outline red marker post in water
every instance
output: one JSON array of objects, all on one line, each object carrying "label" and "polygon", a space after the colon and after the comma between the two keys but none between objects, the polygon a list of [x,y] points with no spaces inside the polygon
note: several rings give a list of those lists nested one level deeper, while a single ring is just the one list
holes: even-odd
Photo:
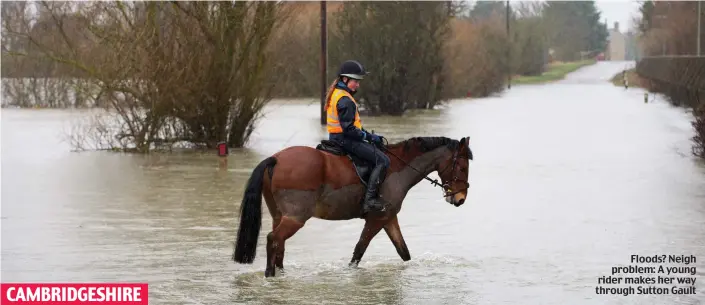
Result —
[{"label": "red marker post in water", "polygon": [[219,165],[220,169],[224,169],[227,168],[227,158],[229,154],[229,151],[226,142],[219,142],[217,145],[219,160]]},{"label": "red marker post in water", "polygon": [[31,305],[47,305],[52,304],[65,305],[88,304],[117,305],[145,305],[149,304],[148,297],[148,283],[2,283],[0,303],[4,304]]}]

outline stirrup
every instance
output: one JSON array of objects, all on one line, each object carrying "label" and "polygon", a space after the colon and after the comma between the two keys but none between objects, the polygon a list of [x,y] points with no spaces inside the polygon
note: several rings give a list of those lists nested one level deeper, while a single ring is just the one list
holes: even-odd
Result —
[{"label": "stirrup", "polygon": [[386,205],[384,201],[382,201],[382,199],[378,197],[370,199],[371,202],[364,202],[363,205],[363,210],[366,211],[375,211],[382,212],[386,211]]}]

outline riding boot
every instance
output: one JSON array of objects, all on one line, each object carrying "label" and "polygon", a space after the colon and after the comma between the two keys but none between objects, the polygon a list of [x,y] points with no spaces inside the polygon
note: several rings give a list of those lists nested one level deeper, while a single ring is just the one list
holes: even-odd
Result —
[{"label": "riding boot", "polygon": [[384,178],[386,173],[386,169],[384,166],[378,165],[372,171],[368,180],[368,187],[366,192],[365,197],[363,208],[363,215],[371,211],[381,212],[385,211],[385,206],[383,200],[379,196],[379,187]]}]

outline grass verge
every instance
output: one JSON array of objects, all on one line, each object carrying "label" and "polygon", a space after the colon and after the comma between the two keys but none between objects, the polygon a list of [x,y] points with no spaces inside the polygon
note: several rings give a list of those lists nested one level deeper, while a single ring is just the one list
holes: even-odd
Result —
[{"label": "grass verge", "polygon": [[609,81],[616,86],[625,87],[625,80],[628,87],[636,87],[643,88],[641,81],[641,79],[634,69],[630,69],[625,71],[620,72],[613,76]]},{"label": "grass verge", "polygon": [[564,78],[569,73],[573,72],[582,67],[594,64],[597,60],[582,60],[584,61],[568,62],[561,62],[549,64],[547,71],[546,71],[540,75],[532,76],[517,76],[512,79],[512,84],[540,84],[560,80]]}]

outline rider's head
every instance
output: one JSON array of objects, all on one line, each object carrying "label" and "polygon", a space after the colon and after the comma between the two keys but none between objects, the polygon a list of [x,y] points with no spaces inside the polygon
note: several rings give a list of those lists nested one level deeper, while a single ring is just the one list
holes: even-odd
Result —
[{"label": "rider's head", "polygon": [[349,88],[354,91],[357,91],[360,82],[368,73],[364,68],[358,61],[352,60],[348,60],[343,63],[340,67],[338,72],[338,76],[347,86]]}]

